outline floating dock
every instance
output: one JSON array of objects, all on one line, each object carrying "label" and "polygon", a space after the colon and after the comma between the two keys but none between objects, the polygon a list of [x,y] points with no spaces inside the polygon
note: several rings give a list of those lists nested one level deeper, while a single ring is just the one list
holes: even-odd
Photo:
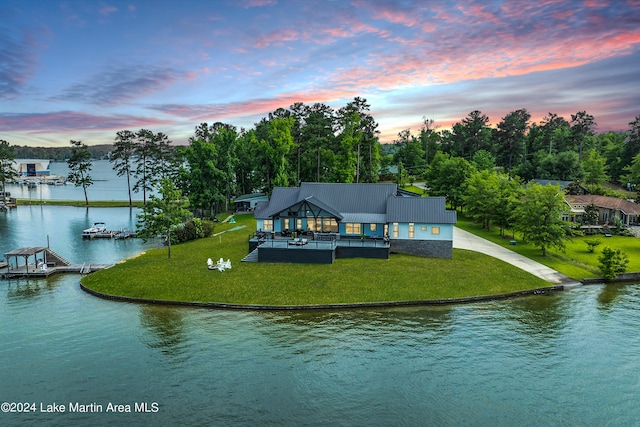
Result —
[{"label": "floating dock", "polygon": [[45,247],[22,247],[4,254],[7,262],[0,263],[0,278],[6,279],[22,277],[34,277],[38,278],[47,277],[53,274],[60,273],[67,273],[86,274],[110,267],[114,264],[72,264],[50,249]]}]

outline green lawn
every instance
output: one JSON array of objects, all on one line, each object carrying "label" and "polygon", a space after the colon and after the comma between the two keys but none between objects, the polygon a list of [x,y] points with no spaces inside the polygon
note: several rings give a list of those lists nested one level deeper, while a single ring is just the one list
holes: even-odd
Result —
[{"label": "green lawn", "polygon": [[459,214],[457,226],[468,231],[523,255],[573,278],[580,280],[588,278],[601,277],[598,258],[602,249],[607,246],[616,249],[620,249],[629,256],[628,272],[640,272],[640,239],[632,237],[612,236],[613,237],[596,236],[602,242],[593,253],[588,253],[588,247],[585,241],[595,236],[576,237],[565,242],[566,247],[564,252],[554,248],[547,249],[547,257],[542,257],[540,249],[529,244],[523,243],[520,235],[516,234],[517,245],[513,246],[509,243],[512,234],[510,230],[506,232],[507,238],[501,238],[498,227],[492,227],[491,231],[484,230],[478,225]]},{"label": "green lawn", "polygon": [[[167,259],[167,248],[154,249],[106,270],[93,273],[83,278],[81,283],[94,290],[108,294],[151,299],[242,304],[295,305],[426,300],[458,298],[502,294],[549,286],[547,282],[497,259],[472,251],[454,250],[453,259],[435,259],[404,255],[392,255],[390,260],[364,259],[338,259],[332,265],[294,264],[240,263],[248,250],[248,234],[255,229],[255,221],[251,215],[236,216],[236,224],[223,223],[216,226],[216,233],[242,225],[248,227],[184,244],[171,246],[171,259]],[[218,259],[231,259],[233,269],[222,272],[207,270],[206,258]]]}]

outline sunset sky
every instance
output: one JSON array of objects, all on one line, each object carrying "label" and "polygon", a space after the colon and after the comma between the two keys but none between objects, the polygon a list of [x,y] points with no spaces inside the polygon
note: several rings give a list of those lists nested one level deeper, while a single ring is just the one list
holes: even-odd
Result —
[{"label": "sunset sky", "polygon": [[537,123],[550,111],[566,118],[582,109],[596,118],[597,132],[625,130],[640,110],[640,0],[527,1],[223,0],[144,1],[0,0],[0,137],[13,145],[66,146],[72,138],[88,145],[113,143],[116,131],[145,129],[166,133],[175,144],[185,144],[198,123],[219,121],[246,129],[279,107],[287,108],[294,102],[323,103],[338,109],[357,96],[367,99],[379,127],[381,143],[393,142],[400,130],[408,128],[417,133],[425,116],[444,129],[476,110],[484,112],[494,125],[510,112],[525,107]]}]

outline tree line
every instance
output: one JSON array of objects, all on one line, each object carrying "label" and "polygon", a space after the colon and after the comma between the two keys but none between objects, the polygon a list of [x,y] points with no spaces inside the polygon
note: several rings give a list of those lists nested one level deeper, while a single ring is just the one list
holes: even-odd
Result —
[{"label": "tree line", "polygon": [[[220,122],[198,124],[186,145],[174,145],[167,135],[146,129],[118,131],[107,155],[118,175],[127,177],[130,204],[132,192],[142,192],[145,203],[149,192],[158,187],[161,178],[169,178],[189,201],[192,210],[199,216],[209,216],[228,209],[230,201],[236,196],[253,192],[270,193],[275,186],[295,186],[302,182],[334,182],[353,183],[376,182],[386,173],[401,184],[410,180],[425,180],[432,195],[445,195],[453,207],[462,207],[466,184],[473,166],[480,170],[495,170],[526,182],[535,178],[574,181],[590,188],[591,193],[603,192],[602,184],[607,181],[615,181],[630,188],[640,182],[640,115],[630,122],[628,131],[595,134],[595,118],[583,110],[571,115],[570,121],[551,112],[539,124],[530,122],[530,114],[525,108],[508,113],[495,127],[489,126],[489,117],[476,109],[449,129],[439,131],[433,120],[425,117],[417,136],[405,128],[391,144],[380,145],[378,124],[370,113],[370,106],[365,99],[355,98],[343,107],[336,109],[320,103],[309,105],[296,103],[287,108],[279,108],[247,130]],[[95,148],[73,140],[64,153],[67,161],[81,155],[87,163]],[[76,182],[91,185],[89,170],[84,169],[87,176],[72,176]],[[8,146],[0,152],[12,151],[14,158],[20,148]]]},{"label": "tree line", "polygon": [[517,176],[526,181],[534,179],[547,179],[573,181],[589,186],[596,192],[603,190],[596,188],[607,180],[623,185],[640,183],[640,163],[635,157],[640,153],[640,114],[630,124],[627,132],[609,132],[596,134],[594,130],[596,123],[593,116],[584,111],[571,114],[570,121],[554,113],[548,113],[539,124],[530,122],[531,115],[525,108],[508,113],[495,127],[489,127],[489,117],[478,110],[471,111],[467,117],[456,123],[449,129],[438,132],[434,129],[433,120],[425,120],[422,128],[417,135],[412,135],[410,129],[403,130],[394,141],[390,151],[393,156],[393,164],[398,165],[400,179],[425,176],[431,163],[435,161],[439,153],[469,161],[494,161],[493,165],[513,177]]}]

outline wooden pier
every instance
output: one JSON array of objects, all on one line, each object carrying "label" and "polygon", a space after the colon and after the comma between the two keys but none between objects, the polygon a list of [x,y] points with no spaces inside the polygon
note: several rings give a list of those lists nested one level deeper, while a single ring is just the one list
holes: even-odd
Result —
[{"label": "wooden pier", "polygon": [[86,274],[110,267],[114,264],[72,264],[50,249],[45,247],[22,247],[4,254],[7,262],[0,265],[0,278],[7,279],[11,278],[26,277],[42,278],[58,273],[65,273]]}]

